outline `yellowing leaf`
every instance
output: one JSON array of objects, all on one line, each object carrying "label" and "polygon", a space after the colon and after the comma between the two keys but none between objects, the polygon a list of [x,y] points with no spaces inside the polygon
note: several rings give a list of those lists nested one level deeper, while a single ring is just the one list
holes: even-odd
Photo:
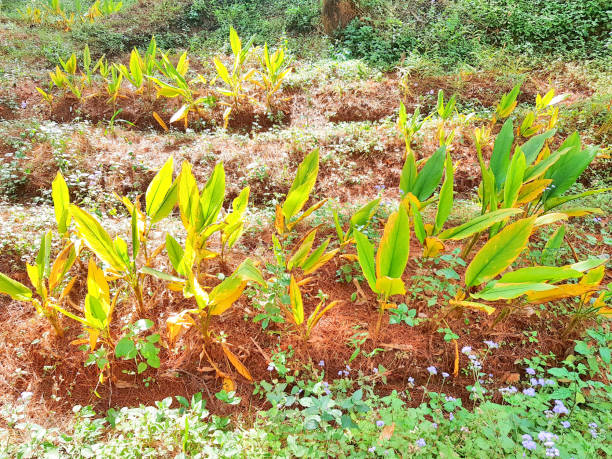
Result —
[{"label": "yellowing leaf", "polygon": [[426,237],[424,242],[423,257],[436,257],[440,252],[444,250],[444,246],[442,242],[438,238],[434,237]]},{"label": "yellowing leaf", "polygon": [[183,328],[188,328],[195,324],[194,320],[190,314],[199,312],[193,308],[188,310],[184,310],[177,314],[173,314],[166,320],[166,324],[169,344],[172,346]]},{"label": "yellowing leaf", "polygon": [[534,223],[534,227],[553,224],[559,221],[566,220],[568,219],[568,215],[564,213],[550,213],[537,217]]},{"label": "yellowing leaf", "polygon": [[235,356],[225,344],[222,344],[222,348],[224,352],[231,364],[235,367],[239,374],[249,381],[254,381],[250,373],[243,363],[239,360],[237,356]]},{"label": "yellowing leaf", "polygon": [[231,378],[227,377],[224,377],[222,386],[224,391],[229,393],[235,391],[236,387],[234,382]]},{"label": "yellowing leaf", "polygon": [[453,306],[478,310],[487,313],[488,315],[492,314],[495,310],[495,308],[481,303],[469,301],[465,301],[449,300],[449,304]]},{"label": "yellowing leaf", "polygon": [[303,301],[301,292],[298,286],[294,276],[292,275],[291,277],[289,294],[290,296],[291,307],[292,317],[295,324],[299,326],[303,323],[304,319]]},{"label": "yellowing leaf", "polygon": [[597,290],[598,286],[596,285],[574,284],[562,284],[551,290],[539,292],[531,292],[527,294],[527,299],[530,303],[539,304],[560,299],[578,296]]}]

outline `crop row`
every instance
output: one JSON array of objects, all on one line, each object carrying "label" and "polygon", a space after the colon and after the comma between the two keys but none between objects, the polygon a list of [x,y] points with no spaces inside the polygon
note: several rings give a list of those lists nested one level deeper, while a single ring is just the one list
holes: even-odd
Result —
[{"label": "crop row", "polygon": [[[203,354],[229,388],[234,386],[229,373],[210,357],[209,348],[218,345],[241,376],[252,380],[250,372],[229,347],[224,336],[216,335],[210,324],[239,300],[248,284],[262,290],[276,288],[275,303],[306,345],[316,324],[339,302],[322,299],[310,315],[306,316],[301,288],[317,281],[317,271],[336,257],[358,262],[367,285],[376,298],[378,321],[372,338],[376,340],[386,311],[396,307],[396,300],[406,294],[404,276],[409,258],[437,257],[452,241],[462,241],[461,257],[469,262],[457,293],[431,320],[442,324],[450,312],[467,309],[495,315],[494,324],[504,320],[526,304],[541,304],[568,298],[578,298],[566,335],[597,314],[610,314],[610,290],[601,289],[607,257],[592,258],[557,267],[554,254],[565,238],[565,220],[602,211],[592,208],[570,207],[566,204],[583,196],[609,190],[593,190],[576,195],[567,192],[597,155],[597,147],[582,147],[578,133],[568,136],[554,152],[551,148],[558,110],[554,106],[561,99],[552,92],[537,98],[535,108],[517,126],[511,117],[519,91],[518,86],[502,98],[489,122],[474,131],[475,146],[482,179],[478,188],[479,214],[461,225],[448,228],[447,221],[454,204],[454,165],[449,146],[455,131],[448,132],[445,121],[453,114],[455,98],[446,101],[440,91],[437,110],[439,148],[428,158],[417,159],[410,143],[422,124],[418,112],[409,117],[402,105],[397,125],[406,142],[405,162],[400,177],[401,198],[387,219],[376,248],[365,230],[380,204],[378,198],[361,207],[343,227],[335,210],[332,225],[336,234],[319,241],[320,225],[302,234],[301,223],[327,202],[323,200],[308,204],[319,172],[319,152],[315,149],[301,161],[285,200],[276,207],[272,250],[279,276],[265,279],[256,261],[247,258],[217,285],[209,285],[244,230],[250,187],[243,188],[226,212],[221,212],[225,198],[225,170],[220,162],[202,189],[196,181],[190,162],[184,162],[175,178],[173,157],[169,158],[148,186],[144,199],[120,198],[131,218],[130,238],[112,237],[96,218],[70,201],[69,189],[59,171],[53,183],[52,192],[57,228],[64,248],[51,260],[52,231],[43,235],[35,264],[26,266],[32,289],[0,273],[0,292],[33,305],[41,316],[46,317],[59,336],[64,334],[64,317],[82,324],[88,336],[79,342],[97,356],[101,382],[109,378],[114,357],[144,358],[150,366],[159,366],[157,342],[160,335],[145,345],[134,338],[136,332],[118,340],[112,329],[118,300],[134,305],[128,319],[141,329],[151,300],[143,287],[145,280],[153,281],[183,295],[191,306],[168,317],[164,341],[170,348],[186,328],[197,328],[202,336]],[[158,223],[174,212],[177,206],[184,231],[180,237],[166,234],[164,242],[153,248],[150,236]],[[520,258],[534,233],[552,224],[556,227],[537,262]],[[75,305],[68,297],[77,279],[75,263],[87,271],[87,292],[82,305]],[[419,254],[410,253],[413,237],[423,249]],[[494,139],[491,132],[499,123],[502,127]],[[483,153],[492,147],[488,161]],[[460,349],[456,338],[452,338],[455,349]],[[289,282],[277,282],[283,275]],[[423,212],[431,206],[436,212]],[[459,373],[457,357],[454,372]]]}]

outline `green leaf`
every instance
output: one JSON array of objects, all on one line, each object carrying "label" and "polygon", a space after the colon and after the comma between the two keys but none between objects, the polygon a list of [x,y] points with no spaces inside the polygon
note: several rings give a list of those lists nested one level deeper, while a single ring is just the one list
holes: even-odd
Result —
[{"label": "green leaf", "polygon": [[180,244],[168,233],[166,236],[166,250],[171,263],[177,273],[187,278],[189,274],[185,268],[182,262],[184,257],[184,251]]},{"label": "green leaf", "polygon": [[515,215],[522,213],[521,209],[510,208],[512,209],[501,209],[478,216],[471,220],[459,226],[447,229],[441,233],[438,237],[443,240],[460,240],[482,231],[494,224]]},{"label": "green leaf", "polygon": [[541,263],[545,265],[554,265],[555,263],[557,253],[561,246],[563,242],[566,230],[565,225],[561,225],[553,234],[548,240],[545,245],[542,252],[541,257]]},{"label": "green leaf", "polygon": [[133,209],[131,221],[132,245],[132,260],[135,264],[140,248],[140,238],[138,226],[138,211],[134,205]]},{"label": "green leaf", "polygon": [[285,201],[282,207],[283,216],[287,222],[300,211],[308,199],[310,193],[316,182],[319,168],[319,150],[315,149],[308,155],[304,159],[297,169],[296,176],[288,193]]},{"label": "green leaf", "polygon": [[531,234],[534,225],[535,217],[520,220],[506,227],[487,242],[475,256],[471,263],[468,266],[465,273],[465,282],[467,287],[478,285],[488,281],[492,279],[505,269],[518,257],[525,247]]},{"label": "green leaf", "polygon": [[225,174],[222,161],[216,165],[216,166],[201,195],[200,201],[203,217],[203,226],[208,226],[216,221],[225,197]]},{"label": "green leaf", "polygon": [[513,126],[512,120],[508,118],[502,127],[495,140],[493,150],[490,161],[490,167],[495,177],[495,183],[497,191],[501,190],[502,186],[505,182],[510,159],[510,155],[512,144],[514,139]]},{"label": "green leaf", "polygon": [[162,209],[166,210],[167,206],[168,195],[173,187],[173,182],[172,178],[173,172],[173,158],[171,155],[155,176],[149,185],[145,194],[146,206],[146,212],[154,223],[162,219],[158,215]]},{"label": "green leaf", "polygon": [[358,260],[362,271],[372,291],[376,292],[376,274],[374,253],[374,249],[368,238],[359,231],[355,231],[354,234],[358,255]]},{"label": "green leaf", "polygon": [[129,270],[125,263],[116,251],[113,242],[98,220],[75,205],[70,205],[70,212],[76,224],[78,233],[85,243],[99,258],[118,272],[123,272]]},{"label": "green leaf", "polygon": [[447,153],[445,168],[445,179],[440,192],[438,206],[435,219],[434,229],[433,233],[436,234],[442,229],[452,210],[454,200],[453,179],[453,167],[452,160],[449,153]]},{"label": "green leaf", "polygon": [[408,190],[413,194],[422,202],[428,199],[433,193],[438,186],[442,177],[444,169],[446,147],[441,145],[427,161],[423,167],[418,173],[412,190]]},{"label": "green leaf", "polygon": [[543,196],[543,201],[562,195],[566,191],[575,183],[577,179],[588,166],[596,156],[599,150],[597,147],[589,147],[581,151],[580,143],[580,139],[577,133],[574,133],[561,145],[560,150],[571,147],[570,151],[566,153],[546,171],[543,177],[554,180]]},{"label": "green leaf", "polygon": [[353,215],[350,220],[351,228],[361,227],[365,226],[371,219],[374,214],[375,214],[380,202],[380,197],[371,201],[363,206],[357,211]]},{"label": "green leaf", "polygon": [[512,208],[516,202],[521,187],[523,183],[523,179],[526,166],[525,154],[521,151],[520,147],[517,147],[511,161],[508,171],[506,181],[504,187],[504,208]]},{"label": "green leaf", "polygon": [[115,347],[115,356],[119,358],[123,357],[132,358],[129,356],[137,350],[132,339],[126,337],[122,337],[117,343]]},{"label": "green leaf", "polygon": [[582,272],[585,272],[600,266],[608,262],[610,256],[606,255],[602,255],[597,257],[590,257],[586,260],[569,265],[571,269]]},{"label": "green leaf", "polygon": [[51,231],[47,231],[41,238],[39,249],[35,262],[38,270],[38,277],[41,282],[43,278],[48,278],[50,271],[50,253],[51,249],[52,235]]},{"label": "green leaf", "polygon": [[536,160],[539,154],[543,147],[546,140],[555,135],[557,129],[551,129],[543,133],[535,136],[534,136],[522,145],[521,148],[525,156],[526,161],[526,165],[529,166]]},{"label": "green leaf", "polygon": [[417,176],[417,168],[414,154],[411,150],[408,154],[401,172],[400,181],[400,189],[405,196],[410,192],[413,192]]},{"label": "green leaf", "polygon": [[141,273],[151,275],[161,280],[169,282],[174,282],[181,283],[185,281],[185,279],[177,277],[167,273],[148,267],[143,267],[138,271]]},{"label": "green leaf", "polygon": [[32,291],[24,285],[17,281],[16,281],[1,273],[0,274],[0,293],[7,294],[13,299],[17,301],[30,301],[32,298]]},{"label": "green leaf", "polygon": [[500,283],[517,283],[532,282],[536,283],[543,282],[547,282],[554,283],[569,279],[578,278],[582,277],[582,272],[566,267],[535,266],[522,268],[504,274],[499,280]]},{"label": "green leaf", "polygon": [[70,224],[70,216],[69,207],[70,203],[69,192],[67,185],[61,173],[59,171],[52,183],[52,197],[54,205],[54,211],[59,233],[64,234],[66,233]]},{"label": "green leaf", "polygon": [[408,216],[403,206],[400,206],[398,211],[390,215],[385,226],[383,234],[379,244],[376,259],[376,277],[379,278],[383,277],[400,278],[404,271],[409,257],[410,241],[410,224]]}]

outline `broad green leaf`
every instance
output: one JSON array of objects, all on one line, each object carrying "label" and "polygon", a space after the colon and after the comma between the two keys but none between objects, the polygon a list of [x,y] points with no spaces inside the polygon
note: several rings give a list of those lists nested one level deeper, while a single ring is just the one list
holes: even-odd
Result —
[{"label": "broad green leaf", "polygon": [[157,214],[165,207],[167,207],[166,200],[173,186],[173,182],[172,178],[173,172],[173,158],[171,155],[152,180],[148,187],[145,195],[146,205],[146,214],[155,222],[160,220]]},{"label": "broad green leaf", "polygon": [[50,271],[50,255],[52,239],[52,235],[51,231],[47,231],[41,238],[40,242],[39,249],[36,259],[36,266],[38,270],[39,279],[48,278]]},{"label": "broad green leaf", "polygon": [[216,166],[211,176],[203,189],[200,200],[203,217],[203,226],[208,226],[216,221],[225,197],[225,173],[222,161],[216,165]]},{"label": "broad green leaf", "polygon": [[545,204],[545,210],[549,210],[570,201],[593,195],[607,192],[612,190],[612,188],[604,188],[598,189],[589,190],[585,192],[572,195],[565,196],[561,196],[548,199]]},{"label": "broad green leaf", "polygon": [[185,282],[185,279],[177,277],[167,273],[148,267],[142,267],[139,272],[153,276],[161,280],[169,282],[181,283]]},{"label": "broad green leaf", "polygon": [[354,235],[358,254],[358,260],[363,273],[372,291],[376,292],[376,274],[374,252],[374,248],[366,236],[358,231],[354,231]]},{"label": "broad green leaf", "polygon": [[61,173],[59,171],[52,183],[52,196],[55,216],[59,232],[62,234],[66,233],[70,224],[70,216],[69,207],[70,203],[69,192],[67,185]]},{"label": "broad green leaf", "polygon": [[549,178],[553,180],[550,189],[546,191],[543,197],[544,201],[561,195],[571,187],[596,156],[598,152],[598,147],[589,147],[582,151],[578,133],[574,133],[562,144],[559,150],[570,148],[570,150],[566,153],[546,171],[543,178]]},{"label": "broad green leaf", "polygon": [[490,167],[493,172],[495,179],[496,190],[501,190],[502,186],[505,182],[509,164],[512,144],[514,139],[513,126],[512,120],[508,118],[502,127],[495,140],[493,150],[490,161]]},{"label": "broad green leaf", "polygon": [[131,221],[132,249],[132,260],[135,264],[140,248],[140,236],[138,226],[138,211],[134,205]]},{"label": "broad green leaf", "polygon": [[303,239],[298,247],[290,258],[287,264],[287,270],[290,271],[295,267],[300,267],[305,260],[309,253],[312,247],[317,230],[317,227],[308,233]]},{"label": "broad green leaf", "polygon": [[520,189],[523,183],[523,179],[526,166],[525,156],[519,147],[517,147],[510,163],[504,187],[504,208],[510,208],[514,206],[517,200]]},{"label": "broad green leaf", "polygon": [[534,267],[527,267],[508,272],[499,279],[499,283],[529,283],[527,282],[538,283],[545,282],[554,283],[569,279],[582,277],[582,272],[566,267],[558,267],[536,266]]},{"label": "broad green leaf", "polygon": [[390,215],[385,226],[379,245],[376,258],[376,277],[379,278],[383,277],[400,278],[404,271],[409,257],[410,241],[410,225],[408,216],[403,206],[400,206],[398,211]]},{"label": "broad green leaf", "polygon": [[128,269],[121,257],[117,254],[112,240],[97,219],[79,208],[75,205],[70,205],[70,212],[77,226],[77,232],[87,245],[99,258],[118,272],[123,272]]},{"label": "broad green leaf", "polygon": [[247,259],[243,262],[242,262],[232,275],[233,276],[240,279],[241,281],[246,282],[250,281],[255,282],[261,285],[265,284],[265,280],[264,280],[260,271],[255,264],[251,259]]},{"label": "broad green leaf", "polygon": [[453,172],[453,167],[452,160],[449,153],[447,153],[445,168],[445,179],[440,192],[433,233],[436,234],[441,231],[452,210],[454,200],[453,179],[454,181]]},{"label": "broad green leaf", "polygon": [[518,257],[525,247],[531,234],[533,227],[535,217],[520,220],[506,227],[487,242],[475,256],[471,263],[468,266],[465,273],[465,282],[467,287],[479,285],[492,279],[504,270]]},{"label": "broad green leaf", "polygon": [[531,282],[515,283],[502,283],[501,280],[490,287],[487,287],[479,292],[471,295],[474,298],[489,301],[495,301],[503,299],[513,299],[532,291],[545,291],[554,289],[554,286],[544,283]]},{"label": "broad green leaf", "polygon": [[0,293],[7,294],[13,299],[17,301],[30,301],[32,298],[32,291],[24,285],[17,281],[16,281],[1,273],[0,274]]},{"label": "broad green leaf", "polygon": [[[418,173],[414,185],[413,189],[407,191],[411,192],[422,202],[428,199],[433,193],[438,186],[442,177],[444,170],[444,165],[446,156],[445,151],[446,150],[445,146],[440,146],[427,161],[423,167]],[[402,190],[406,194],[406,190]]]},{"label": "broad green leaf", "polygon": [[541,176],[545,173],[564,155],[569,152],[572,148],[564,148],[566,149],[556,151],[550,155],[546,158],[533,165],[528,167],[525,172],[525,176],[524,181],[527,182],[535,179]]},{"label": "broad green leaf", "polygon": [[571,269],[582,272],[585,272],[598,267],[608,262],[610,256],[606,255],[595,257],[590,257],[589,259],[569,265]]},{"label": "broad green leaf", "polygon": [[408,193],[413,191],[415,184],[417,176],[417,168],[414,154],[411,150],[407,156],[401,173],[400,180],[400,189],[405,196]]},{"label": "broad green leaf", "polygon": [[297,169],[296,176],[288,193],[285,201],[282,207],[282,212],[287,222],[300,211],[308,199],[310,193],[316,182],[319,168],[319,150],[315,149],[308,155],[304,159]]},{"label": "broad green leaf", "polygon": [[541,263],[545,265],[554,265],[557,257],[557,252],[561,246],[564,239],[566,229],[565,225],[561,225],[553,234],[548,240],[545,245],[541,255]]},{"label": "broad green leaf", "polygon": [[543,147],[546,140],[555,135],[557,129],[551,129],[543,133],[535,136],[534,136],[522,145],[521,148],[525,156],[526,161],[526,165],[529,166],[536,160],[539,154]]},{"label": "broad green leaf", "polygon": [[350,220],[351,228],[357,228],[365,226],[371,219],[374,214],[375,214],[380,202],[380,197],[371,201],[363,206],[357,211],[353,215]]},{"label": "broad green leaf", "polygon": [[182,222],[185,228],[189,230],[190,228],[198,232],[203,225],[204,219],[200,202],[200,196],[196,181],[191,169],[189,162],[183,161],[181,173],[177,179],[178,183],[178,199]]},{"label": "broad green leaf", "polygon": [[482,231],[494,224],[515,215],[522,213],[522,209],[501,209],[478,216],[471,220],[459,226],[448,229],[439,234],[439,238],[443,240],[460,240]]}]

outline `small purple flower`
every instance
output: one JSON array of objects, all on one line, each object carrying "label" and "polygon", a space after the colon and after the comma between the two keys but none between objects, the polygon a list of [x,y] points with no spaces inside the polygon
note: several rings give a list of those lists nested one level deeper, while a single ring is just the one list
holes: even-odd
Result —
[{"label": "small purple flower", "polygon": [[588,426],[593,429],[599,428],[598,427],[598,425],[594,422],[593,422],[588,425]]},{"label": "small purple flower", "polygon": [[416,442],[416,446],[420,448],[424,447],[426,446],[426,442],[423,438],[419,438]]},{"label": "small purple flower", "polygon": [[434,422],[433,424],[432,422],[432,426],[435,430],[436,429],[438,428],[438,424]]},{"label": "small purple flower", "polygon": [[376,421],[376,426],[379,428],[383,427],[385,425],[384,421],[380,420]]},{"label": "small purple flower", "polygon": [[408,377],[408,379],[407,380],[409,384],[413,385],[415,381],[413,377]]},{"label": "small purple flower", "polygon": [[527,388],[522,391],[523,393],[524,394],[530,397],[532,397],[536,395],[535,389],[531,388]]},{"label": "small purple flower", "polygon": [[537,447],[537,444],[534,442],[532,437],[528,434],[524,434],[521,439],[523,439],[522,444],[524,448],[530,451],[534,451]]},{"label": "small purple flower", "polygon": [[535,370],[532,368],[530,367],[526,369],[526,373],[533,376],[534,375],[536,374]]},{"label": "small purple flower", "polygon": [[547,457],[557,457],[560,455],[560,451],[556,448],[552,447],[546,449],[546,453],[545,453]]},{"label": "small purple flower", "polygon": [[374,374],[378,374],[378,368],[374,367],[376,368],[372,368],[374,369],[372,370]]},{"label": "small purple flower", "polygon": [[598,432],[594,429],[592,429],[589,431],[592,437],[593,438],[597,438],[598,436]]},{"label": "small purple flower", "polygon": [[538,439],[542,442],[547,443],[554,443],[558,438],[558,436],[549,432],[544,431],[540,431],[538,435]]},{"label": "small purple flower", "polygon": [[492,349],[496,349],[499,348],[499,344],[493,341],[489,340],[485,340],[484,343],[485,344],[490,348]]},{"label": "small purple flower", "polygon": [[469,346],[464,346],[461,351],[462,353],[466,354],[470,354],[472,350],[473,349]]},{"label": "small purple flower", "polygon": [[368,448],[368,452],[374,452],[376,449],[375,445],[374,447],[373,445],[372,447]]},{"label": "small purple flower", "polygon": [[324,359],[323,361],[322,359],[319,363],[320,368],[321,367],[324,367],[325,365]]},{"label": "small purple flower", "polygon": [[569,421],[562,421],[561,423],[562,427],[566,428],[566,429],[570,427],[571,425]]},{"label": "small purple flower", "polygon": [[449,415],[449,420],[452,421],[454,420],[454,414],[451,412]]},{"label": "small purple flower", "polygon": [[553,409],[553,412],[557,414],[569,414],[569,411],[565,406],[561,400],[555,400],[555,405]]},{"label": "small purple flower", "polygon": [[273,362],[270,362],[267,368],[267,370],[271,372],[272,371],[276,369],[276,368]]},{"label": "small purple flower", "polygon": [[22,101],[21,104],[21,108],[24,109],[27,107],[27,103],[26,101]]},{"label": "small purple flower", "polygon": [[450,396],[446,396],[445,399],[448,402],[452,402],[456,401],[456,398],[453,397],[449,395]]},{"label": "small purple flower", "polygon": [[338,372],[338,376],[342,376],[343,375],[343,371],[341,370],[339,371]]},{"label": "small purple flower", "polygon": [[539,382],[538,384],[538,379],[533,377],[531,378],[530,379],[530,384],[533,386],[538,386]]},{"label": "small purple flower", "polygon": [[442,377],[444,378],[448,378],[449,376],[450,375],[446,372],[442,372]]},{"label": "small purple flower", "polygon": [[427,370],[430,374],[431,375],[435,375],[437,374],[437,370],[435,366],[431,366],[427,368]]}]

